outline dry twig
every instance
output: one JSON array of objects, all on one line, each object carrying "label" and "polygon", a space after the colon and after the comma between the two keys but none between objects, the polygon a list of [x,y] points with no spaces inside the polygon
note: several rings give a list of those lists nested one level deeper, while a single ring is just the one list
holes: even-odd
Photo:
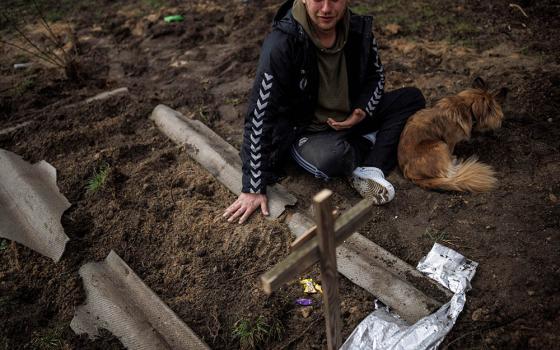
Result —
[{"label": "dry twig", "polygon": [[517,9],[527,18],[529,17],[525,11],[521,8],[522,7],[518,5],[513,3],[510,3],[509,6]]}]

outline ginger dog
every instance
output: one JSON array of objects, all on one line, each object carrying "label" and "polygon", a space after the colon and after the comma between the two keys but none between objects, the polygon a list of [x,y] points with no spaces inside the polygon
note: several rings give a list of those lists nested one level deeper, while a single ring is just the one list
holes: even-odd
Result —
[{"label": "ginger dog", "polygon": [[454,148],[457,143],[470,139],[472,130],[483,131],[500,128],[504,116],[500,104],[504,101],[507,94],[507,89],[503,88],[496,92],[490,92],[484,81],[477,77],[473,83],[473,88],[461,92],[457,95],[447,97],[437,102],[435,106],[417,112],[409,119],[401,135],[398,150],[398,161],[404,176],[422,188],[467,192],[486,192],[491,190],[495,187],[497,182],[494,171],[491,167],[478,161],[476,155],[464,160],[458,160],[453,154]]}]

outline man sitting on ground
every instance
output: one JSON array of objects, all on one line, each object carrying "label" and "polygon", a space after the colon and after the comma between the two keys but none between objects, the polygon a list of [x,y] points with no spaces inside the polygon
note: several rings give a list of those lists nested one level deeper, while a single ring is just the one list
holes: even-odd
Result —
[{"label": "man sitting on ground", "polygon": [[244,137],[241,153],[243,168],[242,192],[234,203],[227,208],[224,215],[230,221],[238,220],[242,224],[259,207],[264,215],[268,215],[266,187],[278,180],[278,169],[289,154],[305,170],[324,180],[340,176],[350,176],[353,186],[361,195],[377,204],[383,204],[393,200],[395,193],[394,188],[384,177],[396,166],[399,137],[408,117],[425,106],[425,99],[417,88],[404,88],[384,93],[385,77],[372,29],[372,17],[353,14],[348,7],[348,0],[288,0],[282,5],[274,19],[273,29],[263,44],[260,59],[245,121]]}]

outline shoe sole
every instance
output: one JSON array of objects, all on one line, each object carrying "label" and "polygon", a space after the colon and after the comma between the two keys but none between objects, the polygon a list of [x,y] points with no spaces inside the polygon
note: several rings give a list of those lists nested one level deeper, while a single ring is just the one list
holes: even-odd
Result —
[{"label": "shoe sole", "polygon": [[352,176],[352,182],[353,186],[360,194],[364,198],[372,200],[374,204],[379,205],[385,204],[391,201],[390,194],[386,187],[373,180],[369,179],[363,179],[356,176]]}]

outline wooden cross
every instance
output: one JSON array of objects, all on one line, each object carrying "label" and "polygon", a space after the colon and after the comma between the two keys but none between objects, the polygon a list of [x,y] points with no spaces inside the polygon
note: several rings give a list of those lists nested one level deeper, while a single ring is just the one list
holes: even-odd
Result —
[{"label": "wooden cross", "polygon": [[324,189],[313,198],[316,225],[309,230],[296,240],[292,246],[293,250],[287,257],[262,276],[261,280],[264,291],[269,294],[283,285],[306,271],[316,263],[320,262],[322,285],[324,293],[325,317],[326,321],[328,350],[334,350],[341,347],[341,330],[340,307],[338,293],[338,279],[336,259],[336,246],[339,245],[369,219],[373,203],[365,199],[341,215],[335,222],[332,212],[331,196],[333,191]]}]

